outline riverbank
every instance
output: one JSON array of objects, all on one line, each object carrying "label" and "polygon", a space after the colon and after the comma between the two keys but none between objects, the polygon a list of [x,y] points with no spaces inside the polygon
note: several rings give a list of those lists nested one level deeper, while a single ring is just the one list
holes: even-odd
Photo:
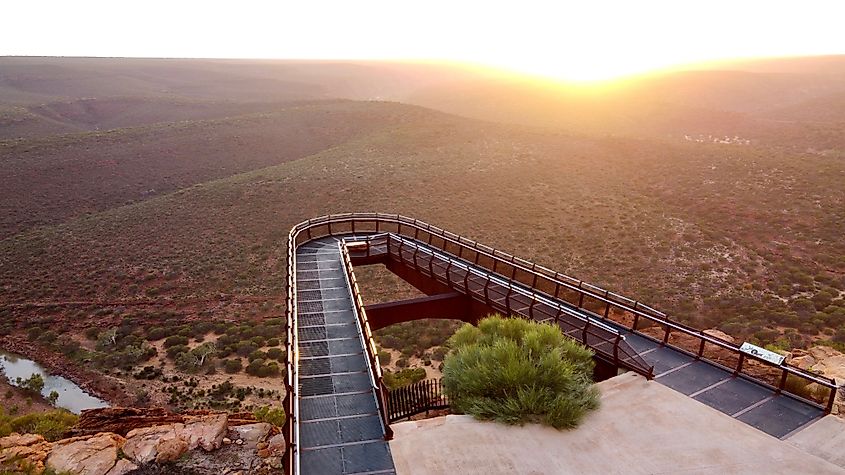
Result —
[{"label": "riverbank", "polygon": [[9,384],[4,374],[0,374],[0,405],[5,415],[18,416],[34,413],[39,413],[55,409],[42,395],[30,392]]},{"label": "riverbank", "polygon": [[131,405],[135,398],[130,394],[123,381],[85,368],[75,361],[71,360],[60,353],[42,347],[36,343],[29,341],[24,336],[14,335],[0,336],[0,349],[21,355],[36,362],[52,374],[64,377],[76,384],[86,392],[113,405]]}]

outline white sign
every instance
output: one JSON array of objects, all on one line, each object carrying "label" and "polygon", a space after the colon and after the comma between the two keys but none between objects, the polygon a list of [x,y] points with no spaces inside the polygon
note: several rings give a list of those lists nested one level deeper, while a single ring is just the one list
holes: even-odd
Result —
[{"label": "white sign", "polygon": [[745,341],[740,348],[740,351],[759,358],[777,365],[781,365],[786,357],[779,354],[752,344]]}]

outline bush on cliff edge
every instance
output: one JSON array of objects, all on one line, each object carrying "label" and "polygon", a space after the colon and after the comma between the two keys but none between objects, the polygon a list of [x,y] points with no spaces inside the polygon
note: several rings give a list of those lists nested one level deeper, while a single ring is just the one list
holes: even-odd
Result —
[{"label": "bush on cliff edge", "polygon": [[594,362],[590,350],[565,336],[558,327],[517,318],[490,316],[480,321],[477,327],[467,324],[460,328],[449,340],[451,350],[444,363],[442,384],[454,411],[473,415],[479,419],[494,420],[509,424],[536,422],[560,429],[576,427],[587,413],[599,406],[598,392],[591,379]]}]

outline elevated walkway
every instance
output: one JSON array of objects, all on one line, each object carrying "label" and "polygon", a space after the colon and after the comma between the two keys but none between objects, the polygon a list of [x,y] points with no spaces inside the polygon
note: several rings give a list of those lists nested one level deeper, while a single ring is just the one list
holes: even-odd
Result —
[{"label": "elevated walkway", "polygon": [[[368,213],[336,215],[306,221],[294,227],[288,238],[286,420],[284,432],[288,446],[285,464],[287,473],[394,473],[394,461],[386,440],[391,439],[386,393],[370,328],[421,318],[458,318],[471,323],[493,311],[558,325],[564,333],[592,348],[606,378],[626,369],[671,389],[683,400],[744,423],[743,427],[779,438],[790,437],[830,412],[837,388],[833,381],[788,365],[775,365],[739,351],[738,347],[671,320],[666,315],[643,304],[421,222],[400,216]],[[382,263],[430,297],[364,307],[352,268],[353,264]],[[817,402],[789,392],[786,384],[789,377],[828,391],[826,399]],[[676,412],[672,419],[679,430],[701,431],[705,425]],[[672,337],[678,335],[695,342],[694,347],[674,345]],[[641,331],[643,325],[661,330],[662,339]],[[631,433],[642,435],[647,423],[631,426]],[[713,349],[730,357],[718,360],[708,357]],[[749,373],[749,361],[766,371]],[[629,411],[645,410],[643,404],[628,406]]]},{"label": "elevated walkway", "polygon": [[299,390],[298,395],[299,470],[303,473],[324,474],[393,473],[393,463],[379,411],[376,391],[371,383],[373,377],[365,349],[366,345],[356,312],[340,246],[336,239],[326,238],[310,242],[297,249],[296,274],[298,322],[297,329]]}]

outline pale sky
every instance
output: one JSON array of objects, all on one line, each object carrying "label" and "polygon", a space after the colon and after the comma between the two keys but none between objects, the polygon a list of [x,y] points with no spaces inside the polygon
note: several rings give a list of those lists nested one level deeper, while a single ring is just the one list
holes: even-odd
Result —
[{"label": "pale sky", "polygon": [[706,0],[686,1],[612,0],[555,1],[411,1],[240,0],[234,1],[196,0],[3,0],[3,25],[0,29],[0,55],[245,58],[316,59],[414,59],[466,61],[566,79],[599,79],[640,72],[672,65],[727,58],[845,53],[845,0]]}]

